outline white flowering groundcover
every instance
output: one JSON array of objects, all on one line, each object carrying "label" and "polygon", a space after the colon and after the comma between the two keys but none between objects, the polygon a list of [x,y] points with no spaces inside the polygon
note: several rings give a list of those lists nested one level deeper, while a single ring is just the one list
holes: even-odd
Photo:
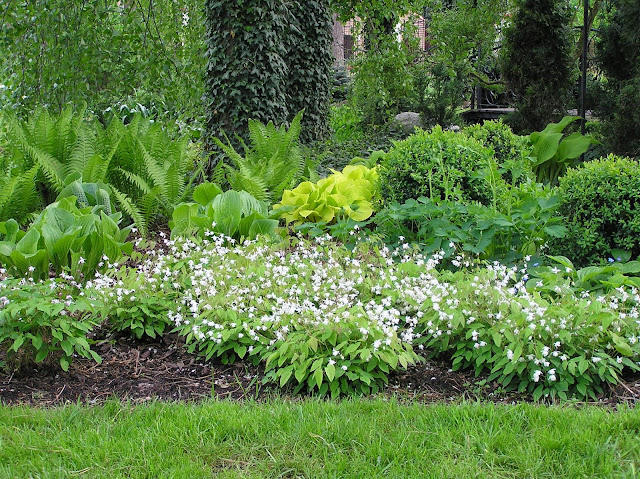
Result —
[{"label": "white flowering groundcover", "polygon": [[162,319],[185,335],[191,350],[229,362],[241,359],[265,363],[268,381],[324,393],[375,393],[386,383],[388,372],[422,360],[426,355],[451,357],[454,369],[471,367],[508,388],[531,393],[535,397],[596,397],[606,383],[615,384],[625,368],[637,370],[640,356],[638,309],[640,294],[635,287],[622,287],[600,295],[571,291],[564,281],[562,294],[552,294],[548,283],[529,280],[526,267],[507,267],[497,264],[481,267],[459,265],[459,271],[437,271],[441,256],[424,257],[407,245],[397,251],[363,241],[352,252],[325,237],[312,242],[295,237],[276,244],[249,240],[238,246],[229,238],[211,235],[203,241],[184,239],[167,241],[168,253],[151,255],[133,271],[125,267],[113,268],[85,285],[82,295],[104,305],[104,312],[114,326],[130,319],[129,309],[156,305],[154,320]]},{"label": "white flowering groundcover", "polygon": [[131,331],[139,337],[176,329],[184,335],[191,350],[226,363],[242,359],[266,365],[266,380],[324,394],[376,393],[386,383],[389,372],[423,360],[427,356],[450,357],[454,369],[474,368],[477,373],[484,371],[506,388],[531,393],[534,397],[595,398],[606,383],[615,384],[626,367],[637,371],[640,355],[638,309],[640,294],[635,287],[621,287],[599,295],[572,290],[558,269],[558,285],[551,287],[548,280],[530,280],[526,267],[475,266],[461,257],[453,262],[460,268],[455,271],[438,271],[441,255],[425,257],[408,245],[393,251],[376,243],[363,241],[351,252],[325,236],[312,242],[295,236],[279,242],[246,241],[240,246],[231,239],[210,234],[203,240],[182,239],[166,240],[167,253],[152,252],[135,267],[113,265],[83,285],[66,276],[40,283],[7,279],[0,283],[0,335],[23,340],[10,346],[16,351],[34,338],[43,351],[56,342],[69,363],[75,353],[97,358],[84,337],[89,328],[106,319],[114,329]]}]

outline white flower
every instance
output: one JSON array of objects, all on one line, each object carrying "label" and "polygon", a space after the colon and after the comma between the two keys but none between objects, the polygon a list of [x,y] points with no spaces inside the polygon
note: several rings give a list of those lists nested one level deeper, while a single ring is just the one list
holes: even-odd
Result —
[{"label": "white flower", "polygon": [[331,359],[328,361],[328,365],[334,365],[336,362],[332,359]]},{"label": "white flower", "polygon": [[85,260],[86,261],[83,257],[79,257],[78,262],[78,264],[85,264]]}]

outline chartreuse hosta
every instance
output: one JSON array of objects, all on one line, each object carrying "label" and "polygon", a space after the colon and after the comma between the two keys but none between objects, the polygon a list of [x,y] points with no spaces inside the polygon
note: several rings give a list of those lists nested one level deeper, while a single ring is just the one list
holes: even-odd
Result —
[{"label": "chartreuse hosta", "polygon": [[335,171],[327,177],[315,183],[307,181],[302,183],[292,190],[284,190],[281,202],[273,206],[275,211],[280,210],[283,218],[289,223],[317,222],[332,223],[338,216],[343,215],[356,221],[363,221],[369,218],[374,212],[373,202],[378,190],[378,175],[375,168],[368,168],[363,165],[348,165],[340,172]]},{"label": "chartreuse hosta", "polygon": [[595,296],[578,291],[556,296],[524,285],[528,280],[526,266],[509,268],[496,264],[443,273],[435,269],[442,256],[424,257],[407,245],[393,251],[371,242],[359,243],[352,252],[322,237],[310,242],[294,237],[285,242],[245,241],[241,246],[228,237],[209,235],[203,240],[167,240],[169,253],[153,257],[139,266],[135,275],[111,272],[86,285],[111,312],[127,303],[123,300],[136,293],[137,284],[148,284],[150,296],[155,291],[172,292],[176,299],[166,315],[186,338],[191,350],[227,363],[241,359],[266,364],[267,379],[286,386],[336,395],[343,393],[368,393],[380,390],[390,372],[421,360],[421,355],[453,357],[454,367],[473,367],[479,373],[483,371],[506,388],[529,392],[535,397],[595,397],[607,383],[614,384],[625,369],[637,370],[640,357],[638,310],[640,295],[635,287],[612,289]]}]

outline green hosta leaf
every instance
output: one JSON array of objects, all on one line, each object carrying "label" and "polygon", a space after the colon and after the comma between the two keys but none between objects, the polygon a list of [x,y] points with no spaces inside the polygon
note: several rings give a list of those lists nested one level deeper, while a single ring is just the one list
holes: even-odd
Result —
[{"label": "green hosta leaf", "polygon": [[194,189],[193,194],[193,200],[202,206],[206,206],[217,196],[223,193],[218,184],[206,182],[199,185]]},{"label": "green hosta leaf", "polygon": [[241,221],[243,205],[241,195],[236,191],[230,190],[216,197],[212,204],[214,211],[214,220],[216,224],[215,230],[229,237],[233,237],[237,230]]},{"label": "green hosta leaf", "polygon": [[535,132],[530,135],[530,140],[533,144],[533,148],[530,156],[533,157],[533,166],[538,166],[548,161],[556,155],[561,140],[564,134],[560,133],[553,133]]},{"label": "green hosta leaf", "polygon": [[564,162],[564,161],[577,158],[588,150],[591,144],[598,143],[591,136],[587,135],[583,136],[580,132],[575,132],[570,135],[561,141],[558,147],[556,156],[560,162]]}]

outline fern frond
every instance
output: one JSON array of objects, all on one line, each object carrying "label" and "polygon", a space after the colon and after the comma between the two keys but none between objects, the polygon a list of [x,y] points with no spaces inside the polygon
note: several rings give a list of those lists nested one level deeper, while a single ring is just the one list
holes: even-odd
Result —
[{"label": "fern frond", "polygon": [[[91,158],[96,156],[95,138],[87,128],[81,128],[77,131],[76,140],[70,155],[68,161],[64,166],[65,172],[65,176],[74,172],[84,172],[85,169]],[[93,181],[91,179],[83,175],[87,182]]]},{"label": "fern frond", "polygon": [[131,219],[133,223],[138,229],[142,237],[144,237],[148,234],[147,224],[143,216],[137,207],[125,193],[121,192],[117,189],[112,187],[113,194],[121,210]]}]

